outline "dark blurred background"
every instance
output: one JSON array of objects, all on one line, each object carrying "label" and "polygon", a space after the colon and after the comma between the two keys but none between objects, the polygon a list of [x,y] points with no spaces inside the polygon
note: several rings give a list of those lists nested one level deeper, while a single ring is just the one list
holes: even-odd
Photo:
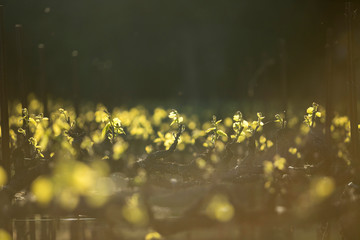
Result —
[{"label": "dark blurred background", "polygon": [[[39,66],[38,43],[45,44],[46,77],[51,95],[57,97],[70,98],[72,94],[72,64],[71,55],[74,50],[78,50],[78,76],[80,83],[80,98],[86,100],[123,103],[127,101],[151,99],[158,100],[176,99],[180,101],[192,99],[208,100],[215,99],[236,100],[250,98],[268,100],[277,99],[281,94],[281,82],[283,71],[279,57],[281,52],[280,45],[281,39],[285,40],[285,44],[288,86],[288,95],[290,99],[302,98],[321,99],[324,95],[326,30],[333,27],[334,76],[338,86],[336,94],[340,96],[344,95],[346,74],[346,33],[345,6],[344,2],[312,0],[279,0],[275,1],[261,0],[241,0],[225,1],[213,0],[201,1],[179,0],[38,0],[3,0],[6,27],[8,79],[10,83],[9,95],[15,97],[18,88],[16,81],[16,69],[15,24],[22,23],[24,28],[24,65],[25,79],[31,83],[28,89],[36,92],[40,89],[39,82]],[[359,42],[358,29],[359,16],[355,21],[355,38],[354,43]]]}]

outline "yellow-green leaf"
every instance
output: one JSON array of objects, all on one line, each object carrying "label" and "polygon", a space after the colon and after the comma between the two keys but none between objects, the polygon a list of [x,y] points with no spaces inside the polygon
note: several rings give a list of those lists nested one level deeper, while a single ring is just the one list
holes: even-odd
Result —
[{"label": "yellow-green leaf", "polygon": [[222,136],[227,137],[227,135],[224,131],[220,130],[217,130],[217,134]]}]

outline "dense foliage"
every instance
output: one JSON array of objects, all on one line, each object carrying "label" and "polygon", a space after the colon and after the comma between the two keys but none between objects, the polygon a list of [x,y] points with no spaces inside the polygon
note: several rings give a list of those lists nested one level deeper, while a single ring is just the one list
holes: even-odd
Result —
[{"label": "dense foliage", "polygon": [[[321,227],[341,217],[327,213],[330,208],[356,195],[357,184],[348,182],[353,180],[354,167],[350,153],[350,124],[347,116],[335,116],[331,121],[330,142],[325,140],[325,113],[322,107],[315,103],[304,111],[304,119],[281,113],[274,116],[264,116],[261,112],[247,116],[239,111],[221,120],[215,116],[202,123],[202,113],[185,115],[176,110],[156,108],[152,112],[141,106],[128,109],[115,108],[111,112],[99,103],[94,110],[85,106],[77,117],[72,108],[65,109],[57,102],[50,104],[50,116],[43,116],[41,103],[33,98],[28,109],[22,109],[20,103],[13,103],[10,120],[12,179],[26,178],[26,174],[42,166],[46,166],[39,175],[32,178],[15,195],[16,201],[34,205],[42,211],[57,207],[62,214],[79,213],[104,217],[115,230],[118,222],[150,230],[145,239],[159,239],[163,236],[195,228],[188,226],[180,220],[195,219],[201,227],[219,223],[234,223],[251,224],[255,217],[245,210],[261,210],[257,217],[270,216],[291,219],[289,227],[282,225],[277,234],[291,231],[292,227],[302,221],[318,221]],[[159,189],[188,189],[201,186],[201,190],[190,194],[191,201],[187,201],[189,193],[178,196],[184,200],[186,211],[180,211],[172,205],[175,200],[168,200],[165,204],[153,198]],[[4,169],[0,167],[0,186],[12,186]],[[178,217],[177,226],[163,225],[162,220]],[[90,210],[105,209],[101,214]]]}]

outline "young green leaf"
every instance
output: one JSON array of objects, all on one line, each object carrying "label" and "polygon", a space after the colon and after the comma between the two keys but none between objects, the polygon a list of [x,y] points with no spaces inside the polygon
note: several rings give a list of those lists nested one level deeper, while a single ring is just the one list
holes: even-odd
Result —
[{"label": "young green leaf", "polygon": [[220,130],[217,130],[217,134],[221,136],[227,137],[227,135],[224,131]]}]

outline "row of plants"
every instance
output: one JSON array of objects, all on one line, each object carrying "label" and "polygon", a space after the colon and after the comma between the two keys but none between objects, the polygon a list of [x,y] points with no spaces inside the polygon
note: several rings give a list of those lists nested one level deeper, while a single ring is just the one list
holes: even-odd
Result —
[{"label": "row of plants", "polygon": [[[215,115],[207,121],[201,121],[201,114],[184,114],[173,109],[155,108],[152,112],[141,106],[128,109],[115,108],[111,111],[99,103],[95,109],[83,108],[77,117],[73,108],[64,109],[58,104],[52,104],[49,116],[43,116],[41,103],[34,98],[29,104],[29,109],[22,109],[20,103],[14,103],[11,109],[10,124],[12,176],[7,176],[5,170],[0,167],[0,185],[5,189],[15,189],[9,194],[17,208],[29,203],[40,211],[49,211],[55,206],[68,214],[86,208],[85,214],[99,216],[96,209],[113,209],[104,216],[108,221],[120,221],[133,226],[149,229],[148,239],[157,238],[186,230],[184,223],[190,218],[199,220],[199,227],[209,226],[199,219],[207,218],[210,225],[214,223],[247,222],[245,209],[255,210],[260,208],[275,217],[291,215],[291,219],[311,219],[315,208],[324,213],[336,203],[349,199],[356,194],[357,184],[353,183],[355,170],[350,153],[350,123],[348,117],[336,115],[332,120],[330,132],[325,133],[324,127],[326,114],[321,106],[315,103],[306,109],[303,119],[283,113],[265,117],[261,112],[249,116],[239,111],[221,119]],[[152,194],[156,195],[153,186],[169,189],[180,189],[202,186],[209,190],[198,196],[196,205],[188,204],[186,212],[180,215],[173,213],[178,217],[177,228],[164,227],[162,219],[158,219],[151,203]],[[322,214],[320,224],[326,223],[339,217]],[[255,197],[257,201],[241,200],[243,194]],[[121,201],[114,206],[115,196],[121,196]],[[251,186],[244,192],[238,186]],[[331,135],[330,142],[326,140],[325,135]],[[19,179],[25,179],[19,187]],[[344,197],[344,190],[349,194]]]}]

